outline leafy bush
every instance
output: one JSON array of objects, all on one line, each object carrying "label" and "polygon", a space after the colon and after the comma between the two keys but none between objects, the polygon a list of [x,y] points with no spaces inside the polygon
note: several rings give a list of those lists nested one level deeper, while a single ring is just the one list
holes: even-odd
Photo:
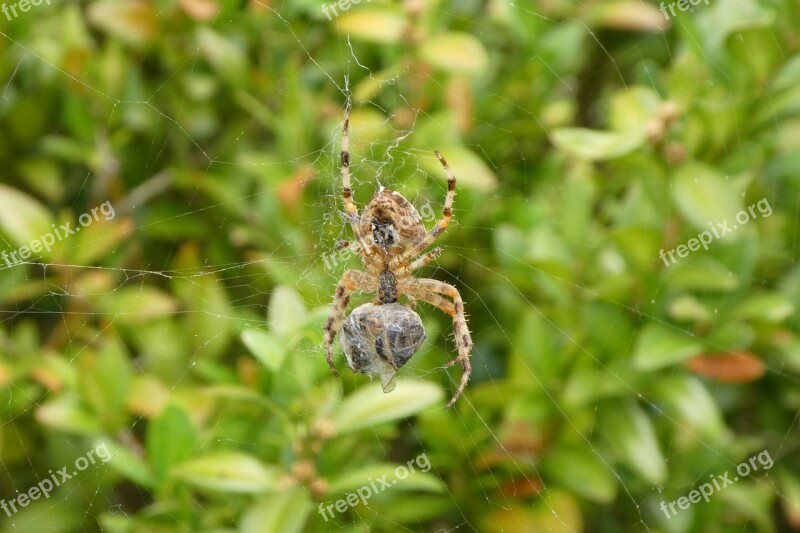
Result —
[{"label": "leafy bush", "polygon": [[[739,0],[674,3],[675,15],[666,18],[655,4],[624,0],[575,2],[375,1],[336,7],[318,0],[223,2],[215,0],[99,0],[94,2],[19,4],[0,30],[2,58],[0,228],[4,244],[0,275],[3,321],[0,327],[0,449],[4,531],[452,531],[783,531],[800,527],[800,477],[797,460],[800,356],[797,319],[800,191],[800,6],[789,0]],[[453,283],[463,295],[473,339],[473,379],[452,411],[443,408],[462,375],[442,367],[455,356],[450,317],[422,303],[418,308],[429,338],[387,395],[365,376],[351,373],[337,352],[341,379],[332,377],[324,358],[322,330],[338,278],[359,260],[338,253],[335,242],[352,238],[341,205],[338,155],[345,102],[351,102],[354,197],[361,207],[383,185],[438,213],[447,185],[433,149],[445,154],[459,177],[453,224],[439,240],[445,252],[420,274]],[[691,492],[736,471],[741,478],[700,501]],[[43,498],[46,478],[60,483]],[[109,459],[88,452],[108,449]]]}]

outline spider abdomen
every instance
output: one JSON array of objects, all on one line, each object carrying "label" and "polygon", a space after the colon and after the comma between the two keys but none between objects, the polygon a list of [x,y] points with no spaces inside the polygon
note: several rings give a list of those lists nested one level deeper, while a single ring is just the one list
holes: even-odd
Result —
[{"label": "spider abdomen", "polygon": [[394,388],[393,381],[394,373],[405,364],[418,350],[427,337],[419,316],[407,306],[397,303],[378,305],[368,303],[355,308],[342,326],[341,341],[349,367],[355,372],[381,377],[385,393]]}]

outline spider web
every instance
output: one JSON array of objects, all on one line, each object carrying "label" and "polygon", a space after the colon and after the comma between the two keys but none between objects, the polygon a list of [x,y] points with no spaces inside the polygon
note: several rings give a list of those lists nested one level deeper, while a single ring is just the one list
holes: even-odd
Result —
[{"label": "spider web", "polygon": [[[243,139],[264,126],[254,117],[225,145],[212,152],[181,116],[172,116],[152,103],[159,91],[178,81],[166,78],[161,88],[144,98],[119,99],[59,67],[32,47],[27,36],[21,39],[0,31],[7,45],[3,54],[20,58],[3,92],[0,103],[18,89],[20,73],[32,68],[51,70],[56,84],[78,84],[103,104],[113,103],[105,127],[120,113],[136,107],[157,115],[196,150],[200,181],[228,168],[256,174],[273,167],[292,166],[318,169],[319,197],[300,196],[304,217],[297,217],[299,230],[314,237],[312,250],[299,254],[290,233],[244,262],[224,263],[209,258],[181,269],[172,267],[186,250],[176,244],[167,257],[138,259],[146,268],[128,268],[122,259],[104,267],[31,261],[0,269],[13,272],[11,288],[21,290],[37,281],[47,283],[47,296],[30,299],[20,296],[13,309],[4,311],[2,320],[7,326],[41,316],[66,332],[75,331],[74,322],[86,323],[86,331],[65,340],[71,366],[108,328],[143,317],[138,311],[99,310],[87,305],[59,308],[65,297],[81,301],[121,293],[146,295],[147,287],[187,285],[214,303],[217,286],[207,281],[214,279],[233,290],[229,308],[221,310],[197,302],[197,308],[172,308],[169,314],[188,320],[203,316],[231,323],[233,329],[262,328],[277,271],[296,283],[310,308],[328,305],[344,268],[358,265],[354,258],[323,269],[323,258],[337,255],[336,241],[353,239],[341,207],[338,157],[341,139],[341,110],[353,97],[354,79],[381,82],[381,95],[355,104],[351,146],[354,196],[361,207],[380,186],[398,190],[418,207],[429,204],[438,216],[447,187],[432,151],[440,146],[420,147],[413,141],[421,117],[450,126],[412,103],[405,88],[415,84],[445,85],[438,72],[419,72],[408,66],[387,74],[372,71],[370,47],[342,34],[338,41],[338,69],[324,65],[314,49],[315,38],[282,14],[293,7],[289,1],[270,4],[254,1],[277,22],[275,28],[296,43],[326,91],[340,96],[339,118],[321,126],[330,142],[320,148],[282,160],[252,161],[228,157],[229,152],[253,152]],[[524,292],[503,264],[555,285],[567,285],[578,297],[594,299],[644,322],[655,322],[693,339],[696,333],[664,321],[647,306],[635,307],[535,265],[517,251],[497,247],[499,228],[464,226],[459,220],[471,220],[458,199],[481,194],[490,210],[506,199],[497,184],[484,191],[467,176],[459,175],[452,227],[436,242],[446,248],[440,260],[422,270],[424,276],[453,283],[460,290],[471,319],[469,323],[474,343],[472,381],[450,416],[471,438],[452,454],[467,457],[488,441],[521,486],[499,492],[501,475],[464,462],[466,484],[477,484],[485,507],[510,517],[508,526],[522,531],[526,520],[515,514],[523,500],[527,510],[543,509],[552,515],[554,530],[576,531],[574,516],[558,502],[563,489],[552,489],[540,463],[508,443],[524,442],[531,436],[520,426],[501,424],[496,413],[482,411],[472,395],[496,396],[505,412],[509,395],[487,339],[500,343],[507,359],[516,358],[530,381],[518,394],[533,394],[554,412],[576,441],[587,445],[602,468],[610,472],[621,490],[615,504],[632,509],[635,522],[617,524],[627,530],[661,530],[663,522],[655,518],[664,488],[658,484],[642,487],[625,467],[613,463],[594,437],[605,421],[596,407],[594,421],[577,416],[555,396],[522,354],[531,347],[521,344],[516,325],[507,323],[497,297],[477,288],[476,281],[522,303],[564,341],[564,347],[599,365],[606,379],[628,392],[648,409],[648,415],[692,436],[723,464],[736,468],[728,453],[665,411],[646,387],[631,379],[599,350],[546,314],[536,296]],[[134,235],[175,223],[202,212],[225,219],[231,206],[241,201],[267,209],[269,199],[285,193],[282,184],[262,184],[258,191],[233,192],[223,201],[202,201],[203,187],[196,186],[197,198],[180,212],[137,218],[137,214],[173,183],[157,173],[138,199],[117,207],[121,216],[132,215]],[[419,355],[398,373],[398,378],[437,381],[452,391],[461,377],[458,368],[446,372],[442,365],[456,355],[448,333],[449,321],[437,311],[421,303],[419,311],[434,341],[422,362]],[[168,387],[172,393],[189,383],[204,350],[230,333],[194,332],[180,343],[193,351],[189,364],[179,370]],[[53,392],[30,398],[30,405],[1,425],[27,451],[22,423],[53,396]],[[487,94],[482,105],[510,105],[546,137],[553,133],[538,112],[499,94]],[[437,525],[439,531],[484,531],[485,525],[473,522],[473,509],[461,509],[457,486],[444,495],[460,513],[460,522]],[[628,86],[616,58],[584,23],[572,19],[599,48],[612,69],[589,71],[594,78],[616,76],[621,87]],[[80,528],[87,527],[98,510],[125,514],[117,500],[99,491],[83,495],[90,504]],[[4,521],[8,529],[25,529],[31,520],[58,514],[56,498]],[[74,278],[89,271],[96,275],[97,289],[57,284],[53,271],[74,272]],[[511,16],[533,16],[554,27],[562,23],[530,6],[508,3]],[[249,239],[246,228],[232,222],[207,238]],[[504,171],[479,143],[466,146],[484,159],[501,185]],[[97,467],[76,478],[65,490],[83,492],[91,475],[99,479],[109,474]],[[784,431],[779,448],[769,450],[777,464],[787,452],[782,447],[797,430],[797,416]],[[370,527],[377,515],[368,505],[353,508],[357,526]],[[712,471],[696,478],[666,482],[669,488],[687,492],[699,486]],[[27,491],[29,485],[16,482],[7,468],[3,477],[3,496]],[[541,56],[532,59],[559,78],[561,93],[571,95],[573,80],[561,80],[556,67]],[[368,444],[384,450],[386,462],[396,457],[382,432],[374,431]],[[507,144],[524,167],[535,168],[525,148],[510,137]],[[167,146],[154,146],[144,168],[154,173],[163,166],[161,155]],[[424,451],[424,438],[414,425],[402,425],[403,437]],[[769,376],[797,385],[799,379],[786,369],[768,365]],[[306,348],[307,365],[325,365],[321,345]],[[31,390],[11,378],[8,383],[11,398],[31,396]],[[383,116],[380,139],[368,138],[368,120]],[[86,452],[82,442],[66,438],[63,446],[77,456]],[[573,184],[549,185],[552,196],[568,197]],[[680,447],[670,445],[662,449],[666,462],[680,459]],[[193,72],[202,56],[195,50],[181,66]],[[482,243],[458,239],[459,231],[488,236]],[[350,529],[346,515],[339,515],[325,527]],[[503,124],[480,123],[480,130],[508,131]],[[488,22],[473,22],[475,34],[492,31]],[[396,531],[414,531],[425,527],[395,522]],[[458,19],[463,12],[440,7],[439,13]],[[541,205],[528,194],[521,199],[535,211]],[[25,462],[40,470],[38,458],[25,452]],[[128,436],[134,435],[144,422],[140,418],[129,427]],[[478,259],[495,253],[497,264],[487,265]],[[781,498],[786,498],[767,473],[766,480]],[[537,487],[535,499],[528,496],[522,487]],[[230,444],[247,449],[250,444],[232,438]],[[81,188],[92,188],[91,170]],[[432,458],[432,473],[445,475]],[[75,205],[75,215],[85,211],[85,202]],[[239,23],[247,14],[238,14],[228,24]],[[321,475],[335,474],[333,465]],[[398,109],[412,111],[398,118]]]}]

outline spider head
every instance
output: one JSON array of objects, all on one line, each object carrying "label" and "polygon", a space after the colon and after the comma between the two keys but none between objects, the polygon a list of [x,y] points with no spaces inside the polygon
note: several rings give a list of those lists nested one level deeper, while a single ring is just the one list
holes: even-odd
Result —
[{"label": "spider head", "polygon": [[376,194],[365,208],[360,220],[362,234],[369,237],[367,238],[387,255],[395,255],[401,253],[421,240],[426,233],[421,216],[413,205],[402,194],[384,188]]}]

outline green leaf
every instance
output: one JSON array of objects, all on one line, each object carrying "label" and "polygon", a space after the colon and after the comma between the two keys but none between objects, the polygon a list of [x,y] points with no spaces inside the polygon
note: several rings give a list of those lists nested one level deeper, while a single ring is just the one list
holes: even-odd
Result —
[{"label": "green leaf", "polygon": [[594,3],[586,7],[591,7],[587,16],[591,22],[592,27],[601,27],[624,30],[660,32],[668,27],[669,23],[655,6],[634,0],[610,0],[610,1]]},{"label": "green leaf", "polygon": [[258,360],[268,368],[274,372],[280,371],[287,354],[285,347],[285,343],[280,342],[275,336],[268,332],[262,330],[252,329],[248,329],[242,332],[241,337],[243,343]]},{"label": "green leaf", "polygon": [[279,474],[276,468],[264,465],[254,457],[240,452],[219,452],[202,456],[180,464],[171,469],[171,476],[175,479],[198,488],[214,491],[237,493],[257,494],[276,489]]},{"label": "green leaf", "polygon": [[776,475],[781,496],[780,501],[785,514],[791,524],[800,524],[800,479],[797,475],[786,469],[781,468],[780,470],[776,471]]},{"label": "green leaf", "polygon": [[774,485],[770,483],[748,483],[739,481],[719,492],[719,498],[730,508],[736,510],[736,514],[740,516],[745,523],[751,523],[754,531],[774,531],[773,503],[777,494]]},{"label": "green leaf", "polygon": [[280,418],[286,435],[294,435],[294,423],[284,408],[269,397],[258,393],[254,390],[237,385],[221,385],[202,388],[197,391],[202,395],[207,395],[212,398],[220,400],[240,402],[263,409],[270,411],[271,413]]},{"label": "green leaf", "polygon": [[347,12],[334,21],[338,32],[361,40],[383,44],[392,44],[400,42],[408,27],[405,17],[392,11],[383,9],[362,9]]},{"label": "green leaf", "polygon": [[[470,150],[459,146],[449,145],[438,148],[458,179],[458,185],[472,188],[478,191],[487,192],[496,188],[498,180],[496,175],[483,160],[483,159]],[[427,171],[440,176],[441,182],[446,184],[446,175],[439,161],[435,157],[424,159],[421,166]]]},{"label": "green leaf", "polygon": [[157,417],[150,422],[146,438],[146,448],[150,463],[162,482],[167,478],[172,467],[183,462],[192,456],[198,443],[198,435],[188,415],[180,408],[170,405]]},{"label": "green leaf", "polygon": [[127,411],[132,413],[150,418],[157,416],[165,407],[169,403],[170,389],[152,374],[138,374],[132,377],[125,406]]},{"label": "green leaf", "polygon": [[443,399],[443,391],[440,386],[429,382],[399,379],[394,391],[390,393],[384,393],[380,383],[372,383],[362,388],[344,399],[332,416],[332,420],[339,434],[343,434],[390,421],[401,419],[413,415]]},{"label": "green leaf", "polygon": [[733,317],[746,320],[758,321],[766,323],[779,323],[794,315],[795,311],[795,305],[790,299],[783,295],[778,293],[760,293],[747,296],[732,312]]},{"label": "green leaf", "polygon": [[615,93],[611,102],[610,125],[612,129],[622,132],[631,131],[638,131],[645,132],[649,122],[658,118],[662,100],[654,89],[644,86],[632,86]]},{"label": "green leaf", "polygon": [[135,521],[132,515],[130,516],[118,514],[113,510],[104,512],[98,514],[98,524],[104,533],[130,533],[135,530]]},{"label": "green leaf", "polygon": [[[31,242],[52,231],[51,225],[53,220],[48,210],[35,199],[13,188],[0,184],[0,230],[10,239],[11,243],[3,242],[4,248],[9,248],[9,244],[17,246],[29,246]],[[45,251],[41,253],[46,257]]]},{"label": "green leaf", "polygon": [[663,483],[667,475],[666,464],[660,449],[653,426],[649,418],[636,406],[618,404],[603,411],[599,418],[604,421],[600,428],[603,434],[616,450],[620,457],[647,482],[652,484]]},{"label": "green leaf", "polygon": [[[506,515],[507,519],[503,526],[491,531],[528,531],[532,532],[585,531],[581,509],[576,497],[568,492],[557,488],[547,490],[547,498],[546,505],[536,505],[530,513],[530,522],[526,520],[521,523],[522,527],[518,529],[520,522],[516,519],[520,515],[524,517],[526,513],[520,513],[521,509],[517,508],[510,515]],[[523,508],[527,511],[527,507]]]},{"label": "green leaf", "polygon": [[666,286],[673,290],[698,290],[704,293],[715,292],[727,293],[736,290],[740,285],[740,278],[728,269],[724,264],[707,255],[696,255],[679,260],[668,268],[665,280]]},{"label": "green leaf", "polygon": [[303,489],[293,490],[271,495],[248,509],[240,522],[239,533],[299,533],[305,530],[305,526],[312,507],[311,499]]},{"label": "green leaf", "polygon": [[671,301],[668,306],[668,311],[671,318],[678,321],[686,321],[704,323],[710,323],[713,319],[713,313],[699,300],[693,296],[685,294]]},{"label": "green leaf", "polygon": [[437,34],[422,42],[419,49],[420,57],[435,67],[448,72],[468,74],[479,74],[485,71],[489,61],[489,55],[483,44],[471,34],[458,32],[447,32]]},{"label": "green leaf", "polygon": [[444,516],[452,510],[452,496],[448,494],[440,496],[428,494],[404,494],[401,498],[393,499],[391,505],[381,506],[381,519],[394,524],[415,524],[432,522]]},{"label": "green leaf", "polygon": [[78,399],[69,393],[60,396],[37,407],[35,412],[36,420],[43,425],[63,432],[89,435],[98,433],[103,430],[100,421],[94,416],[80,409]]},{"label": "green leaf", "polygon": [[600,131],[581,128],[563,128],[552,131],[551,139],[555,146],[570,156],[591,161],[613,159],[634,151],[644,143],[645,137],[642,132],[622,132]]},{"label": "green leaf", "polygon": [[657,383],[655,390],[656,400],[673,419],[673,427],[679,438],[691,442],[700,441],[706,444],[710,441],[723,437],[725,433],[725,424],[721,413],[713,397],[708,391],[700,380],[693,376],[681,374],[667,377]]},{"label": "green leaf", "polygon": [[704,347],[703,343],[691,337],[686,333],[655,323],[648,323],[640,330],[634,350],[633,361],[634,366],[641,370],[653,370],[684,361],[702,352]]},{"label": "green leaf", "polygon": [[197,29],[196,38],[200,52],[206,60],[222,78],[237,87],[242,86],[247,78],[247,58],[244,50],[230,39],[204,26]]},{"label": "green leaf", "polygon": [[[103,422],[115,429],[120,429],[125,420],[122,415],[123,408],[131,382],[131,374],[127,352],[122,344],[114,337],[109,336],[99,355],[89,351],[81,360],[81,370],[80,374],[81,390],[88,404],[100,415]],[[113,375],[113,379],[108,378]]]},{"label": "green leaf", "polygon": [[750,324],[735,320],[727,320],[717,324],[715,328],[708,334],[707,345],[714,347],[714,351],[724,352],[728,351],[732,352],[737,351],[744,350],[751,346],[756,337],[756,333],[754,329]]},{"label": "green leaf", "polygon": [[175,312],[178,307],[178,302],[168,294],[153,286],[147,286],[135,287],[131,286],[122,288],[116,291],[104,295],[100,301],[100,305],[104,314],[109,315],[118,322],[131,325],[137,325],[162,318]]},{"label": "green leaf", "polygon": [[[735,230],[738,225],[735,219],[737,212],[742,209],[742,202],[739,192],[734,184],[722,177],[716,169],[697,163],[690,163],[679,168],[675,174],[673,190],[673,197],[677,207],[686,220],[690,222],[696,229],[711,232],[716,228],[720,237],[711,242],[736,242],[741,234]],[[727,231],[715,225],[726,223],[731,231],[721,235]]]},{"label": "green leaf", "polygon": [[[353,89],[353,96],[356,101],[361,102],[366,102],[372,99],[382,91],[393,84],[393,80],[401,74],[405,67],[405,63],[401,61],[385,69],[373,73],[368,77],[363,78]],[[375,112],[374,116],[381,119],[381,124],[385,127],[385,121],[382,114]],[[355,113],[351,113],[351,133],[354,125],[353,120]],[[372,119],[373,115],[371,108],[364,111],[370,111],[369,118]]]},{"label": "green leaf", "polygon": [[[329,495],[340,494],[355,491],[359,488],[369,485],[370,480],[383,479],[400,490],[418,490],[431,492],[442,493],[447,490],[446,485],[435,475],[422,471],[417,462],[418,458],[409,464],[403,464],[397,465],[389,463],[384,463],[367,466],[349,472],[331,481],[329,485]],[[426,460],[422,466],[430,471],[431,464],[425,455]],[[405,477],[397,476],[398,470]],[[413,473],[410,467],[414,467]]]},{"label": "green leaf", "polygon": [[716,52],[718,48],[722,46],[727,37],[741,31],[749,29],[769,26],[774,20],[774,11],[761,7],[756,0],[727,0],[723,2],[714,2],[710,9],[704,10],[697,18],[697,35],[702,37],[707,45],[706,49],[710,52]]},{"label": "green leaf", "polygon": [[102,0],[88,5],[87,12],[88,19],[91,24],[112,36],[133,44],[141,45],[147,42],[157,30],[156,17],[153,4],[142,0]]},{"label": "green leaf", "polygon": [[131,219],[107,221],[100,217],[100,220],[94,221],[91,225],[81,228],[81,232],[75,236],[74,242],[65,245],[63,241],[57,245],[57,250],[63,251],[71,264],[90,265],[98,260],[112,256],[112,251],[123,242],[130,239],[133,229],[133,224]]},{"label": "green leaf", "polygon": [[155,489],[157,485],[154,473],[149,464],[143,459],[139,457],[127,448],[109,440],[97,441],[95,445],[104,443],[109,451],[111,458],[108,462],[109,467],[118,472],[126,478],[143,487],[150,489]]},{"label": "green leaf", "polygon": [[275,289],[270,298],[268,314],[268,320],[271,331],[285,339],[289,337],[303,326],[307,313],[306,308],[300,297],[291,287],[281,286]]},{"label": "green leaf", "polygon": [[514,355],[509,361],[508,375],[520,381],[529,381],[531,372],[537,376],[537,381],[546,387],[554,386],[563,378],[560,371],[564,361],[558,357],[556,334],[553,324],[539,313],[531,309],[526,309],[518,318],[519,322],[514,344],[516,348]]},{"label": "green leaf", "polygon": [[567,449],[561,448],[545,457],[542,462],[544,470],[561,485],[590,500],[600,503],[610,503],[615,499],[617,491],[616,481],[613,465],[604,463],[591,449],[585,448]]},{"label": "green leaf", "polygon": [[636,375],[625,375],[634,372],[628,369],[615,370],[613,378],[609,378],[608,369],[599,368],[597,362],[587,359],[579,359],[571,370],[563,391],[562,400],[566,405],[577,407],[595,402],[599,398],[604,398],[623,395],[629,392],[631,383],[636,379]]}]

